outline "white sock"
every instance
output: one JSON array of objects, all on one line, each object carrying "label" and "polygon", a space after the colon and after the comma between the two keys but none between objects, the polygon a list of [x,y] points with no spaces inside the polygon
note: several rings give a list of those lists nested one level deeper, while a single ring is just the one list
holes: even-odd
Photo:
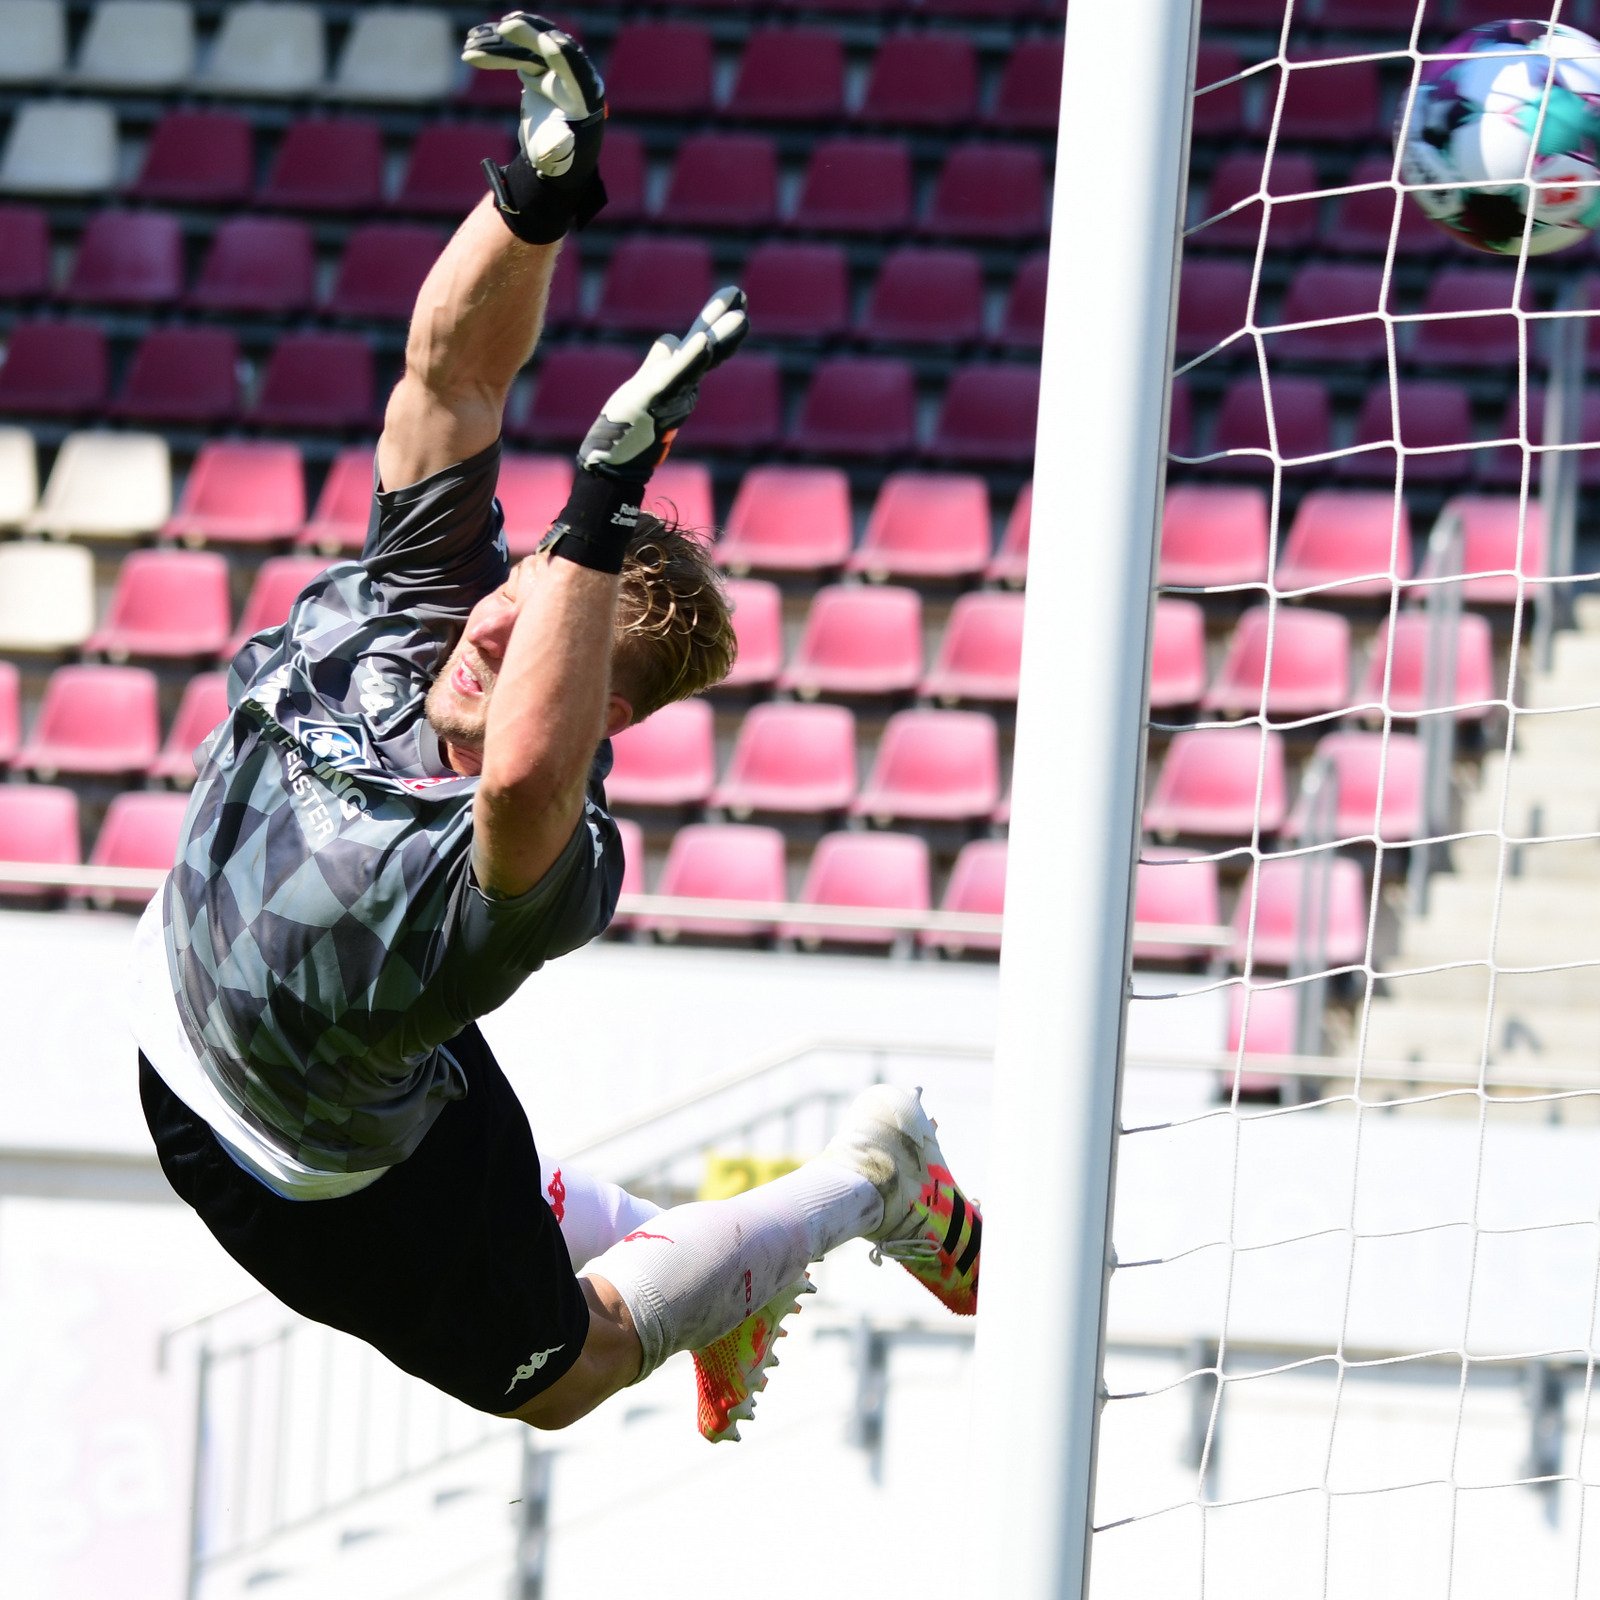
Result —
[{"label": "white sock", "polygon": [[656,1216],[663,1208],[566,1163],[545,1164],[544,1193],[556,1219],[575,1270]]},{"label": "white sock", "polygon": [[822,1156],[772,1182],[726,1200],[693,1203],[664,1211],[590,1262],[590,1275],[612,1283],[629,1309],[643,1348],[641,1379],[677,1351],[703,1349],[803,1275],[806,1267],[840,1244],[878,1226],[883,1216],[883,1198],[865,1176]]}]

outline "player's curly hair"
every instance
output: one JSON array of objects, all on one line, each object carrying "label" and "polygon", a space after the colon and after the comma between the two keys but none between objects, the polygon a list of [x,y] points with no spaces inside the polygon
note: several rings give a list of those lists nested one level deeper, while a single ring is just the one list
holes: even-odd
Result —
[{"label": "player's curly hair", "polygon": [[706,540],[662,518],[643,513],[625,552],[617,614],[612,670],[618,692],[631,701],[635,724],[672,701],[687,698],[719,683],[731,671],[737,651],[729,601]]}]

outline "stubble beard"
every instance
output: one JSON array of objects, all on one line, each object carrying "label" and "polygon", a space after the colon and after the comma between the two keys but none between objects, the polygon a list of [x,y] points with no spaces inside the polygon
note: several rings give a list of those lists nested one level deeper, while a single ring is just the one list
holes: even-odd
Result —
[{"label": "stubble beard", "polygon": [[451,678],[464,659],[464,646],[458,644],[428,690],[424,705],[425,718],[441,740],[455,747],[482,755],[489,700],[496,676],[480,662],[473,662],[468,668],[480,681],[482,694],[467,701],[452,687]]}]

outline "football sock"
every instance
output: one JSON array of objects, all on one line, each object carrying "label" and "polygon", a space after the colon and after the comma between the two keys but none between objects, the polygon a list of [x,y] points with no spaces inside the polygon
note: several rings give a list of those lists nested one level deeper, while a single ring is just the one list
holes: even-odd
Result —
[{"label": "football sock", "polygon": [[656,1216],[663,1208],[566,1163],[544,1165],[544,1193],[559,1226],[574,1270],[578,1268]]}]

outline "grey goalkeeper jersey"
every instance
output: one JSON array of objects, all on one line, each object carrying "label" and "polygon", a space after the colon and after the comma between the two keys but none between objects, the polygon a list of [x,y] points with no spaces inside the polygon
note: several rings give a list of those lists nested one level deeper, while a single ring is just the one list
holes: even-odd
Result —
[{"label": "grey goalkeeper jersey", "polygon": [[444,1103],[466,1091],[446,1043],[473,1020],[498,1006],[543,962],[592,940],[610,921],[620,887],[623,851],[601,787],[611,762],[609,744],[601,744],[591,773],[585,815],[547,876],[521,897],[492,898],[478,887],[470,865],[474,779],[453,774],[424,715],[424,697],[474,603],[508,575],[501,511],[493,497],[499,444],[406,490],[377,494],[362,558],[333,565],[300,595],[285,626],[257,635],[234,659],[228,685],[229,716],[197,754],[198,775],[164,905],[168,959],[184,1030],[225,1101],[275,1145],[321,1171],[356,1172],[394,1164],[413,1150]]}]

